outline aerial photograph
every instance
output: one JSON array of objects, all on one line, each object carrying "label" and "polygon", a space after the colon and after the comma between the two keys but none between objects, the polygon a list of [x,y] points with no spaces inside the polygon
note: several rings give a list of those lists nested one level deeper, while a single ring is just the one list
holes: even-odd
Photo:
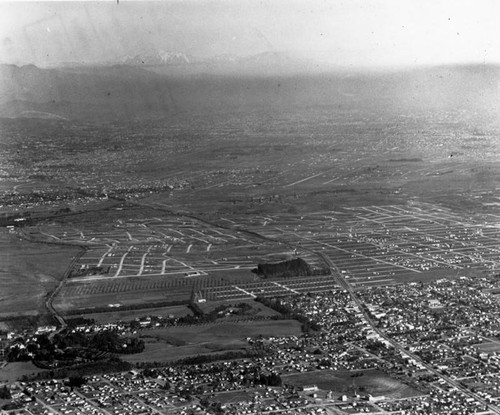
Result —
[{"label": "aerial photograph", "polygon": [[189,415],[200,414],[407,415],[500,414],[500,0],[194,0],[0,1],[0,415]]}]

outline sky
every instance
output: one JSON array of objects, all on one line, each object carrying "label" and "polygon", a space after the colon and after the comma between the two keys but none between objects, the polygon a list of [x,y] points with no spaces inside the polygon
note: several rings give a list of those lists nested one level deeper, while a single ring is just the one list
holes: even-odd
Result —
[{"label": "sky", "polygon": [[0,0],[0,62],[44,66],[56,66],[64,62],[85,63],[118,62],[126,56],[156,53],[160,51],[180,52],[201,58],[225,55],[247,56],[264,52],[283,52],[294,58],[305,59],[343,67],[387,67],[463,63],[500,63],[500,1],[496,0],[218,0],[181,0],[145,1],[113,0],[100,1],[38,2]]}]

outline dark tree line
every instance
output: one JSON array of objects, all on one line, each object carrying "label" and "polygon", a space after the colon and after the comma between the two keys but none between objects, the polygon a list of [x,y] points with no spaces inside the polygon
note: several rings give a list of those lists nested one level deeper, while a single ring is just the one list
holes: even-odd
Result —
[{"label": "dark tree line", "polygon": [[308,276],[313,275],[312,269],[307,262],[300,258],[289,260],[277,263],[258,264],[257,269],[253,271],[258,275],[264,276],[266,278],[287,278],[301,276]]}]

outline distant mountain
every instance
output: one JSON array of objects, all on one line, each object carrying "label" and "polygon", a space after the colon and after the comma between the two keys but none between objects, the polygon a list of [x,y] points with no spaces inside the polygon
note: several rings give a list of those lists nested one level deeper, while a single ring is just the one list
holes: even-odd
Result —
[{"label": "distant mountain", "polygon": [[144,65],[148,66],[155,65],[188,65],[195,59],[181,52],[170,52],[160,51],[155,54],[145,55],[137,55],[132,57],[126,56],[121,59],[121,63],[127,65],[139,66]]},{"label": "distant mountain", "polygon": [[188,117],[196,113],[261,111],[265,113],[291,111],[303,108],[326,108],[330,111],[368,109],[372,111],[391,111],[395,113],[412,113],[416,110],[427,111],[464,109],[474,111],[500,111],[500,67],[479,65],[445,66],[393,72],[337,72],[325,73],[294,71],[289,67],[298,68],[297,62],[282,54],[268,53],[244,58],[224,56],[200,63],[191,61],[177,64],[143,65],[84,66],[44,69],[31,65],[20,67],[13,65],[0,65],[0,117],[32,117],[98,120],[124,119],[128,120],[171,116],[175,114]]},{"label": "distant mountain", "polygon": [[162,116],[174,107],[170,100],[169,93],[170,84],[164,77],[134,66],[85,67],[54,69],[41,69],[31,65],[20,67],[13,65],[0,65],[0,116],[11,117],[23,117],[26,111],[47,113],[70,119],[77,118],[110,119],[127,117],[132,119],[150,116]]},{"label": "distant mountain", "polygon": [[119,60],[121,64],[133,66],[139,66],[161,74],[180,75],[188,76],[196,74],[226,75],[230,74],[249,75],[271,75],[298,73],[309,71],[314,67],[313,63],[304,60],[294,59],[284,53],[278,52],[266,52],[254,55],[246,56],[240,56],[227,54],[206,58],[197,57],[180,52],[170,52],[160,51],[153,54],[139,55],[132,57],[127,55]]}]

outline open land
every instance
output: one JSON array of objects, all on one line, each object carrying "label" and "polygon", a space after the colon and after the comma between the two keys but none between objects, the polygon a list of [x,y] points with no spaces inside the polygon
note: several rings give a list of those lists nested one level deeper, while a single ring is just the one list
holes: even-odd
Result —
[{"label": "open land", "polygon": [[68,266],[72,259],[79,251],[79,247],[49,245],[41,243],[36,244],[25,241],[14,234],[3,229],[0,232],[0,279],[2,288],[0,296],[0,316],[6,317],[19,314],[34,315],[46,312],[45,307],[45,298],[49,292],[53,291],[65,273]]},{"label": "open land", "polygon": [[[106,240],[82,226],[71,233],[55,223],[36,228],[24,227],[22,233],[32,238],[56,238],[62,244],[73,244],[78,237],[88,249],[73,267],[74,277],[70,277],[53,303],[60,311],[126,306],[143,302],[157,303],[181,301],[188,302],[194,291],[209,300],[233,300],[268,295],[315,292],[334,289],[337,283],[328,275],[263,280],[252,272],[258,263],[276,262],[300,256],[319,271],[325,266],[319,254],[330,257],[353,286],[371,286],[438,279],[444,276],[465,276],[498,269],[500,230],[496,226],[494,214],[462,216],[439,205],[414,201],[406,205],[380,205],[342,208],[314,213],[255,216],[240,218],[228,215],[219,218],[212,224],[205,222],[195,228],[192,220],[179,217],[162,219],[162,212],[156,212],[157,217],[128,223],[123,219],[118,219]],[[105,274],[85,275],[87,269],[106,268]],[[127,207],[123,207],[118,213],[127,215]],[[161,224],[170,220],[169,228]]]},{"label": "open land", "polygon": [[[466,413],[500,414],[497,374],[500,331],[497,324],[500,257],[500,180],[499,111],[481,91],[463,92],[463,99],[426,100],[412,93],[350,94],[338,94],[337,80],[291,78],[276,86],[274,80],[230,80],[225,95],[259,86],[243,104],[207,98],[221,86],[215,80],[175,81],[171,89],[176,106],[147,119],[116,111],[116,118],[85,118],[93,109],[82,106],[81,117],[62,112],[58,119],[1,117],[0,229],[0,350],[7,360],[30,359],[64,376],[85,374],[86,384],[68,392],[62,383],[29,383],[14,391],[30,413],[41,413],[40,404],[58,413],[91,413],[98,408],[120,413],[185,413],[199,406],[215,413],[223,403],[228,413],[318,413],[328,410],[337,413],[371,412],[400,414],[418,407],[418,413],[446,414],[465,408]],[[267,276],[256,273],[259,264],[289,263],[300,258],[310,269],[300,275]],[[13,362],[0,369],[0,380],[12,380],[37,371],[31,362]],[[97,342],[101,349],[80,355],[82,338]],[[321,389],[321,398],[296,388],[313,384]],[[87,363],[117,368],[116,374],[103,374]],[[278,85],[282,92],[271,101],[268,96]],[[36,394],[38,401],[27,403],[28,393]],[[134,103],[123,101],[134,113]],[[348,394],[345,404],[337,397]],[[214,102],[213,109],[200,102]]]},{"label": "open land", "polygon": [[176,317],[180,317],[193,314],[192,312],[186,305],[182,305],[178,306],[162,307],[136,310],[118,311],[108,311],[101,313],[91,313],[83,315],[85,318],[94,320],[98,323],[105,323],[111,321],[129,321],[144,315],[166,317],[171,316]]},{"label": "open land", "polygon": [[284,376],[284,381],[300,387],[315,385],[319,388],[328,391],[332,391],[337,396],[358,391],[370,394],[374,396],[386,396],[395,399],[406,398],[419,395],[419,392],[389,376],[378,370],[368,370],[359,372],[345,371],[336,371],[318,371]]},{"label": "open land", "polygon": [[38,368],[31,362],[11,362],[2,367],[0,371],[0,382],[14,382],[20,378],[21,376],[36,373],[43,371],[42,369]]},{"label": "open land", "polygon": [[125,360],[133,362],[142,361],[151,361],[162,362],[176,360],[183,357],[204,354],[209,354],[248,349],[247,337],[292,336],[301,334],[300,324],[294,320],[276,321],[240,322],[236,323],[224,322],[199,326],[183,327],[174,327],[163,329],[145,330],[141,331],[141,338],[144,338],[146,348],[142,354],[126,356]]}]

